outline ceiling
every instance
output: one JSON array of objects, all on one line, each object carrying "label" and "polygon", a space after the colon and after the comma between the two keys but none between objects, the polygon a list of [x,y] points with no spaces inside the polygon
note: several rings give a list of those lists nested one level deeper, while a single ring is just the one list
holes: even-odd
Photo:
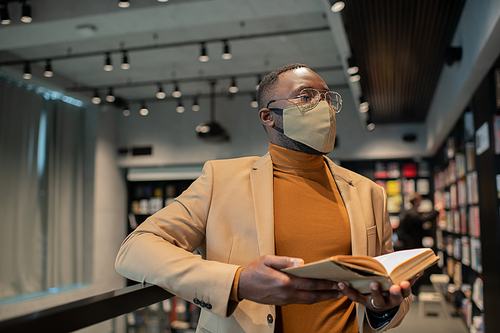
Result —
[{"label": "ceiling", "polygon": [[[210,82],[215,80],[217,94],[231,96],[228,91],[232,76],[236,78],[240,94],[253,95],[259,77],[282,65],[297,62],[304,63],[317,71],[332,89],[346,89],[358,89],[370,104],[370,116],[377,123],[423,122],[444,63],[444,52],[450,41],[465,1],[425,0],[402,1],[394,0],[345,0],[346,7],[340,14],[329,11],[328,0],[171,0],[167,2],[152,0],[130,0],[130,8],[118,8],[118,1],[86,0],[36,0],[28,1],[32,8],[33,23],[27,24],[19,21],[21,6],[19,1],[9,1],[7,5],[13,23],[0,26],[0,66],[11,66],[23,71],[24,61],[30,61],[33,75],[42,77],[47,58],[51,60],[54,76],[51,80],[62,82],[65,89],[93,96],[96,88],[103,99],[112,86],[118,101],[127,101],[132,104],[159,102],[155,97],[160,83],[169,100],[176,81],[185,101],[197,95],[207,95],[210,91]],[[349,82],[349,76],[345,71],[349,51],[356,57],[362,79],[357,83]],[[347,45],[343,47],[341,35],[331,22],[341,22],[347,33]],[[206,42],[209,61],[199,62],[200,42]],[[222,60],[223,40],[228,40],[232,58]],[[110,53],[113,71],[103,71],[106,51]],[[124,49],[132,66],[127,70],[120,69]]]}]

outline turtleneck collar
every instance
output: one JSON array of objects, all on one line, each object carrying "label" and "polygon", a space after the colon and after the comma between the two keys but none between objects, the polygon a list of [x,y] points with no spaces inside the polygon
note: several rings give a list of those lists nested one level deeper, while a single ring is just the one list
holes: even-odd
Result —
[{"label": "turtleneck collar", "polygon": [[303,171],[314,171],[319,170],[325,167],[323,155],[313,155],[281,147],[270,143],[269,146],[269,151],[274,165],[280,167],[284,168],[299,169]]}]

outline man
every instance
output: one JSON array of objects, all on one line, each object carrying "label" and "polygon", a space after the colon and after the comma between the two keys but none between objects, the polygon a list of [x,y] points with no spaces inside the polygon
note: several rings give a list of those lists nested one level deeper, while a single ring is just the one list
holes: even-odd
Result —
[{"label": "man", "polygon": [[[201,175],[176,201],[148,219],[125,239],[117,258],[116,269],[123,275],[131,279],[155,284],[202,307],[198,332],[365,332],[380,331],[398,325],[409,308],[411,289],[409,281],[392,286],[389,292],[383,293],[374,281],[371,294],[361,295],[341,282],[299,278],[282,273],[280,269],[338,254],[379,255],[392,251],[391,236],[392,230],[386,209],[386,196],[383,189],[365,178],[337,166],[324,156],[333,149],[336,129],[335,112],[340,111],[341,99],[337,93],[331,92],[321,77],[304,65],[292,64],[277,69],[264,78],[259,87],[259,117],[270,139],[269,153],[262,157],[252,157],[207,162]],[[202,256],[191,254],[197,247]]]}]

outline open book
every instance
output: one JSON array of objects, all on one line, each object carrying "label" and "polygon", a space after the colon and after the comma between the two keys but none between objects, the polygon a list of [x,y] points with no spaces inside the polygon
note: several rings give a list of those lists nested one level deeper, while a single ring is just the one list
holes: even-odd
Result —
[{"label": "open book", "polygon": [[328,258],[300,266],[282,269],[283,272],[301,277],[321,279],[325,279],[338,282],[342,282],[362,293],[370,293],[369,284],[373,281],[379,282],[383,291],[388,290],[392,284],[398,284],[403,281],[410,279],[421,271],[426,269],[436,263],[438,258],[430,248],[403,250],[375,257],[363,256],[339,255]]}]

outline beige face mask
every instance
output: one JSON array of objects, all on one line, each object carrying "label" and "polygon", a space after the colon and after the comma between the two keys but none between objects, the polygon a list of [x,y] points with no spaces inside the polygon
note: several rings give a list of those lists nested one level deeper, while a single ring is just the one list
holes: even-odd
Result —
[{"label": "beige face mask", "polygon": [[283,134],[294,140],[302,143],[322,153],[328,153],[332,151],[335,143],[336,129],[336,122],[335,113],[332,107],[325,101],[320,101],[314,108],[305,112],[301,111],[299,107],[292,105],[283,109]]}]

